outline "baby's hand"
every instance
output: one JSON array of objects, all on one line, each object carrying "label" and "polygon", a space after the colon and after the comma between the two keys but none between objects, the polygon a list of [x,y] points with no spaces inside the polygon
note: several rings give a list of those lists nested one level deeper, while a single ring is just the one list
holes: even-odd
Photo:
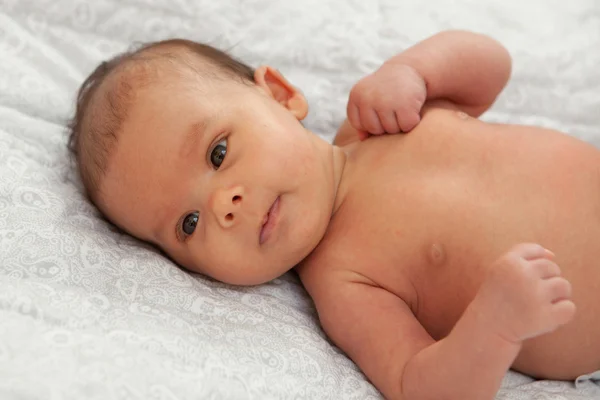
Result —
[{"label": "baby's hand", "polygon": [[497,260],[491,268],[474,301],[478,302],[482,315],[491,330],[509,342],[515,343],[550,332],[567,323],[574,317],[575,306],[571,299],[571,284],[561,276],[560,267],[552,261],[554,254],[537,244],[520,244]]},{"label": "baby's hand", "polygon": [[412,67],[402,64],[383,64],[378,70],[360,80],[351,90],[347,107],[348,119],[353,127],[359,131],[361,140],[365,139],[370,134],[375,134],[407,132],[413,129],[420,121],[420,112],[427,95],[426,86],[423,78]]}]

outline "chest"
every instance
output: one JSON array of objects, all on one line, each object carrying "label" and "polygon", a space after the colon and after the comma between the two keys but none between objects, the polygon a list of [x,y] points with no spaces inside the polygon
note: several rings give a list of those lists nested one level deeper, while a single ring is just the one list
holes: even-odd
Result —
[{"label": "chest", "polygon": [[[311,262],[322,265],[341,266],[365,277],[403,299],[411,308],[416,317],[434,338],[441,338],[449,332],[477,291],[493,261],[514,245],[521,242],[537,242],[565,254],[565,262],[571,257],[580,257],[586,249],[568,244],[585,242],[572,238],[573,228],[589,232],[591,214],[598,216],[598,162],[596,152],[575,143],[570,154],[551,149],[546,152],[526,154],[516,142],[516,151],[509,146],[494,148],[496,139],[493,132],[487,138],[469,137],[470,131],[451,132],[451,125],[448,132],[438,132],[439,138],[426,137],[433,132],[422,131],[424,137],[401,141],[375,141],[353,160],[353,182],[342,206],[331,222],[327,235]],[[558,157],[564,158],[560,168],[553,161]],[[569,168],[577,168],[578,175],[568,175]]]},{"label": "chest", "polygon": [[[392,202],[390,196],[385,201],[363,213],[360,207],[344,210],[339,215],[339,223],[334,222],[330,228],[330,242],[324,242],[320,258],[312,259],[315,264],[342,267],[364,277],[391,292],[406,302],[420,322],[434,338],[441,338],[447,334],[475,295],[488,269],[510,238],[500,239],[501,234],[493,231],[492,223],[477,221],[477,215],[481,216],[481,212],[466,211],[472,207],[464,206],[460,209],[442,204],[423,205],[421,201],[409,201],[397,198],[398,202]],[[396,208],[391,212],[383,212],[388,207]],[[345,212],[352,214],[355,218],[346,218]]]}]

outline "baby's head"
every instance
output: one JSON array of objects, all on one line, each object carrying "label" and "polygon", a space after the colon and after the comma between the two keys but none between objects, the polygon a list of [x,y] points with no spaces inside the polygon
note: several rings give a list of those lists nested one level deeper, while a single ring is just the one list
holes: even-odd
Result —
[{"label": "baby's head", "polygon": [[108,219],[132,235],[156,245],[183,267],[232,284],[258,284],[273,279],[293,267],[312,251],[323,236],[330,218],[336,191],[331,146],[304,128],[300,123],[307,113],[307,103],[302,94],[274,69],[265,65],[255,70],[212,47],[185,40],[171,40],[147,45],[135,51],[122,54],[100,65],[84,82],[78,94],[76,114],[71,125],[70,148],[73,152],[88,196]]}]

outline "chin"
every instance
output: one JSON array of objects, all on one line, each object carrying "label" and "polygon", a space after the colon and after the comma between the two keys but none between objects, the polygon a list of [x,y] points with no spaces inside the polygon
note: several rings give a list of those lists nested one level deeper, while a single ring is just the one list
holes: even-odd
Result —
[{"label": "chin", "polygon": [[301,262],[315,250],[325,235],[330,221],[330,213],[315,213],[311,214],[315,217],[308,220],[305,219],[306,222],[300,231],[295,234],[296,239],[295,242],[296,245],[293,251],[288,252],[289,257],[287,260],[287,265],[292,265],[291,269]]},{"label": "chin", "polygon": [[[288,272],[298,265],[301,261],[308,257],[317,246],[324,234],[319,235],[312,236],[307,240],[303,241],[299,246],[297,241],[295,247],[280,248],[278,252],[269,260],[256,261],[254,265],[249,265],[246,271],[250,271],[253,273],[241,274],[232,274],[232,276],[227,276],[222,279],[215,277],[216,279],[229,284],[243,286],[253,286],[266,283],[280,277]],[[326,223],[324,228],[320,227],[320,231],[326,231]]]}]

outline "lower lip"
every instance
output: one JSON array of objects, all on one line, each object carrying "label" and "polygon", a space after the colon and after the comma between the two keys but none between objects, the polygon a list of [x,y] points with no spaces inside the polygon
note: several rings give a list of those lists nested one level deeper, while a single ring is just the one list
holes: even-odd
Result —
[{"label": "lower lip", "polygon": [[277,197],[270,209],[266,223],[262,226],[259,239],[259,243],[262,244],[266,242],[269,238],[277,223],[278,212],[279,212],[280,197]]}]

